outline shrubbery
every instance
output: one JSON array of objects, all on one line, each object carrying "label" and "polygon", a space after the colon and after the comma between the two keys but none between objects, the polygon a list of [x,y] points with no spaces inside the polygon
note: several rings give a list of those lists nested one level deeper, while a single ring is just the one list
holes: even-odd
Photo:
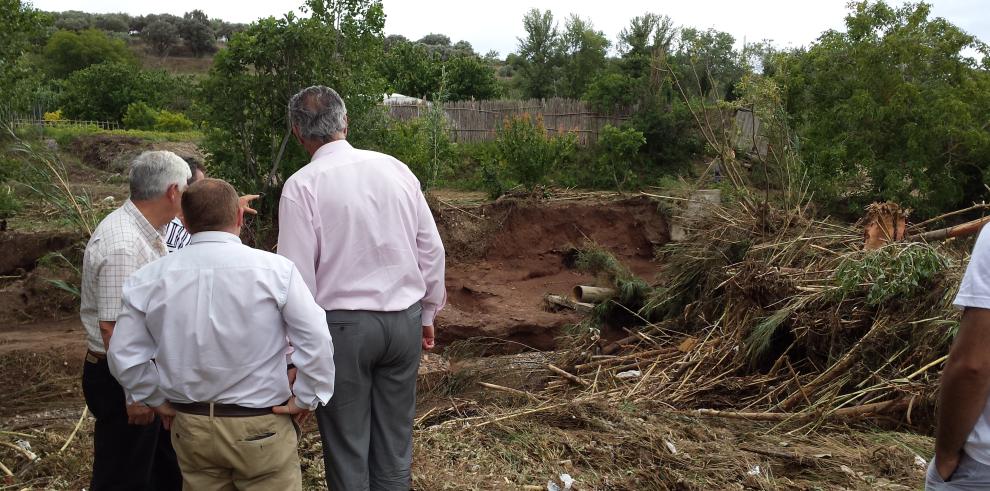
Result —
[{"label": "shrubbery", "polygon": [[121,122],[129,129],[150,130],[169,132],[187,131],[193,128],[193,122],[183,114],[166,110],[155,110],[143,102],[137,102],[129,105]]},{"label": "shrubbery", "polygon": [[495,146],[498,160],[506,172],[505,177],[517,182],[530,189],[540,184],[545,184],[550,173],[568,159],[575,147],[575,139],[572,134],[552,136],[548,134],[541,117],[534,120],[527,115],[507,119],[500,130]]}]

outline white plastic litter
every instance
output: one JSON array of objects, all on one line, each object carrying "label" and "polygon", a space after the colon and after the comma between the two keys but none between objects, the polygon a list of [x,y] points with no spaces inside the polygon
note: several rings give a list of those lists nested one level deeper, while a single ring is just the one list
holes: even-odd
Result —
[{"label": "white plastic litter", "polygon": [[665,445],[668,450],[671,454],[676,455],[677,453],[677,449],[674,444],[670,441],[668,440],[664,440]]},{"label": "white plastic litter", "polygon": [[641,377],[641,371],[637,370],[630,370],[621,372],[614,376],[618,379],[632,379]]},{"label": "white plastic litter", "polygon": [[748,470],[747,474],[751,476],[759,476],[761,473],[761,469],[759,465],[754,465]]},{"label": "white plastic litter", "polygon": [[561,491],[561,489],[559,485],[555,482],[553,480],[549,480],[547,484],[547,491]]},{"label": "white plastic litter", "polygon": [[564,473],[559,476],[561,482],[564,486],[564,490],[570,490],[575,481],[568,473]]},{"label": "white plastic litter", "polygon": [[17,446],[24,450],[24,454],[29,458],[29,460],[33,461],[38,459],[38,457],[32,450],[30,442],[23,440],[17,440],[16,443]]}]

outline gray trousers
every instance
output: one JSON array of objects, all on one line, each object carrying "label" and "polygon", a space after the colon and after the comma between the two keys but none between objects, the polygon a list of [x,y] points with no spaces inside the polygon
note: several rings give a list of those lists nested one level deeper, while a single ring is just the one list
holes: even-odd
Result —
[{"label": "gray trousers", "polygon": [[403,312],[327,311],[327,319],[334,346],[335,390],[329,404],[316,410],[316,417],[321,434],[328,489],[332,491],[399,490],[408,491],[411,484],[412,428],[415,411],[416,382],[422,347],[421,306],[418,302]]},{"label": "gray trousers", "polygon": [[925,491],[942,491],[985,490],[990,489],[990,466],[977,461],[964,453],[961,458],[958,468],[950,477],[948,482],[944,481],[938,474],[935,468],[934,459],[929,463],[926,478]]}]

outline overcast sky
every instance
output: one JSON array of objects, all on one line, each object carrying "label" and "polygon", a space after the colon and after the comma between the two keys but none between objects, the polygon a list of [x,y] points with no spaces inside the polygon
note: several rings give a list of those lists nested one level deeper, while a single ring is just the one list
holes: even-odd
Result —
[{"label": "overcast sky", "polygon": [[[503,57],[517,48],[517,38],[523,35],[521,17],[531,8],[550,9],[560,22],[572,12],[589,19],[612,40],[633,16],[651,12],[670,16],[676,25],[703,28],[713,28],[731,33],[738,42],[771,39],[779,47],[807,45],[829,28],[842,29],[847,0],[623,0],[585,2],[566,1],[504,0],[489,2],[476,2],[461,0],[383,0],[386,16],[386,34],[400,34],[414,40],[432,32],[447,34],[453,41],[467,40],[479,54],[495,49]],[[178,15],[197,8],[205,11],[211,18],[218,17],[231,22],[249,23],[261,17],[280,16],[302,4],[302,0],[270,0],[263,2],[236,0],[172,0],[165,2],[122,0],[33,0],[34,7],[48,11],[79,10],[90,12],[126,12],[130,14],[169,13]],[[990,19],[986,0],[933,0],[934,15],[944,17],[984,41],[990,40]],[[893,0],[888,3],[902,4],[902,0]]]}]

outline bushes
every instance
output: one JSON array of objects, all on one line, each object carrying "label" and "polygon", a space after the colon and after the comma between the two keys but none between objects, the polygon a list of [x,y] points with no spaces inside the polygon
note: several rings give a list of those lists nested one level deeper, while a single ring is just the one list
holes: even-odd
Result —
[{"label": "bushes", "polygon": [[610,179],[614,182],[617,188],[621,188],[623,184],[631,177],[636,177],[632,170],[632,166],[640,148],[646,143],[643,133],[633,128],[620,129],[607,124],[601,131],[596,147],[595,173],[599,178],[598,184],[603,184]]},{"label": "bushes", "polygon": [[126,128],[131,129],[142,129],[146,130],[154,127],[158,116],[157,112],[144,102],[136,102],[128,105],[124,115],[121,121]]},{"label": "bushes", "polygon": [[183,114],[164,110],[159,111],[152,108],[143,102],[137,102],[129,105],[121,122],[129,129],[150,130],[169,132],[187,131],[193,128],[193,122]]},{"label": "bushes", "polygon": [[191,89],[189,80],[170,76],[162,71],[143,71],[123,63],[102,63],[75,72],[63,83],[62,108],[66,116],[71,119],[113,121],[121,121],[130,105],[141,101],[151,107],[168,107],[172,109],[182,109],[182,100]]},{"label": "bushes", "polygon": [[573,135],[552,136],[548,135],[541,116],[534,121],[527,115],[507,119],[500,131],[496,143],[496,155],[500,163],[508,173],[508,177],[531,189],[537,185],[545,183],[550,172],[561,165],[573,152],[575,145],[575,139]]}]

